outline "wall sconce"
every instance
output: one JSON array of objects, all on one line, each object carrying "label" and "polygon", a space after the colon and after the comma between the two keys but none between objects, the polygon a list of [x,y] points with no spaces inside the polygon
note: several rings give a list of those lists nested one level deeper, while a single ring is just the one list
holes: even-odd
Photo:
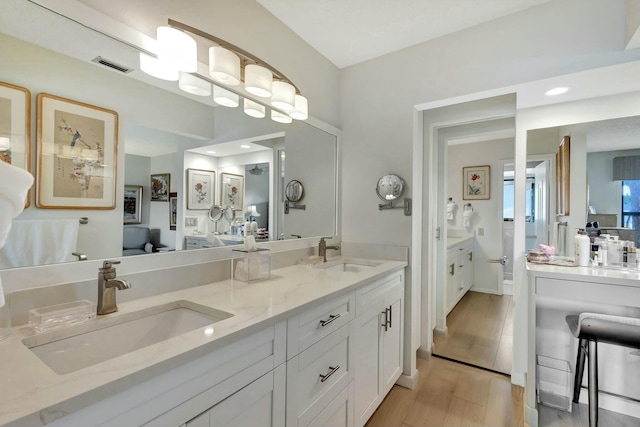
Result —
[{"label": "wall sconce", "polygon": [[[251,54],[217,37],[169,18],[167,26],[158,27],[157,32],[158,52],[157,59],[144,53],[140,53],[140,69],[146,73],[161,79],[173,81],[179,80],[179,87],[189,93],[201,96],[209,96],[211,89],[205,85],[213,83],[214,102],[227,107],[238,107],[240,95],[245,97],[244,110],[247,115],[257,118],[265,117],[265,103],[256,99],[250,100],[243,94],[231,89],[243,82],[245,91],[260,98],[270,98],[268,106],[272,107],[271,119],[280,123],[291,123],[292,119],[299,120],[308,120],[308,101],[291,81],[272,66]],[[209,48],[208,76],[197,75],[197,43],[188,33],[198,36],[215,44]]]}]

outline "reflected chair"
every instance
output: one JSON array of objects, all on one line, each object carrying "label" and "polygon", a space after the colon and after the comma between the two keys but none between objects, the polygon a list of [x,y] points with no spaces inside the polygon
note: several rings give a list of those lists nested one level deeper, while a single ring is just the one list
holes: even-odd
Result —
[{"label": "reflected chair", "polygon": [[572,334],[579,340],[573,396],[573,402],[578,403],[584,371],[585,357],[588,358],[588,385],[589,427],[598,427],[598,388],[597,347],[598,343],[604,343],[637,349],[640,348],[640,318],[635,318],[595,313],[582,313],[578,315],[570,315],[566,317],[566,321]]},{"label": "reflected chair", "polygon": [[124,228],[123,233],[123,256],[137,255],[149,253],[152,253],[154,246],[151,242],[151,235],[149,227],[129,226]]}]

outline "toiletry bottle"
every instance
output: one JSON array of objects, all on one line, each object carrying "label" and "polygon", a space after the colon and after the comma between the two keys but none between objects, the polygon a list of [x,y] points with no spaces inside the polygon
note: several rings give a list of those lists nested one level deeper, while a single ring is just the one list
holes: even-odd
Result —
[{"label": "toiletry bottle", "polygon": [[576,263],[580,266],[589,266],[590,262],[590,239],[587,235],[585,229],[579,229],[578,233],[575,237],[575,259]]},{"label": "toiletry bottle", "polygon": [[244,224],[244,230],[243,237],[247,237],[247,236],[251,235],[251,225],[250,221],[247,220]]},{"label": "toiletry bottle", "polygon": [[606,239],[601,240],[601,241],[599,245],[599,264],[603,267],[608,267],[608,253],[609,241]]},{"label": "toiletry bottle", "polygon": [[637,253],[636,249],[635,244],[632,240],[627,243],[629,244],[627,256],[627,268],[635,270],[637,266]]}]

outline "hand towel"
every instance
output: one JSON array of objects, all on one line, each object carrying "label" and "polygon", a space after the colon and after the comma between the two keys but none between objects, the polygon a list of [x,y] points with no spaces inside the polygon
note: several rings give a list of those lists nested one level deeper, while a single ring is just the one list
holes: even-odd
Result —
[{"label": "hand towel", "polygon": [[457,207],[456,203],[452,201],[451,201],[447,203],[447,220],[454,220],[455,211]]},{"label": "hand towel", "polygon": [[471,207],[465,207],[463,213],[463,224],[465,228],[471,228],[471,220],[474,213],[473,208]]},{"label": "hand towel", "polygon": [[[11,223],[12,219],[20,214],[24,208],[27,193],[33,183],[33,177],[29,172],[4,162],[0,160],[0,249],[4,245],[11,228]],[[0,307],[5,305],[1,279],[0,276]]]}]

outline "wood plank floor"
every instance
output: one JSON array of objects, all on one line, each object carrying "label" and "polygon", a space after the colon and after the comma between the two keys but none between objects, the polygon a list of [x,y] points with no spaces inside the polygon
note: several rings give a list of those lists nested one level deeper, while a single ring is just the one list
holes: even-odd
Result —
[{"label": "wood plank floor", "polygon": [[469,291],[456,306],[447,317],[447,324],[448,332],[447,337],[434,335],[434,353],[455,360],[461,361],[507,374],[511,372],[513,338],[512,334],[513,304],[511,295],[495,295]]},{"label": "wood plank floor", "polygon": [[523,416],[523,388],[511,385],[509,377],[434,357],[428,360],[418,359],[419,380],[417,386],[412,390],[397,386],[393,388],[365,426],[368,427],[468,427],[479,426],[502,427],[516,427],[525,426]]}]

